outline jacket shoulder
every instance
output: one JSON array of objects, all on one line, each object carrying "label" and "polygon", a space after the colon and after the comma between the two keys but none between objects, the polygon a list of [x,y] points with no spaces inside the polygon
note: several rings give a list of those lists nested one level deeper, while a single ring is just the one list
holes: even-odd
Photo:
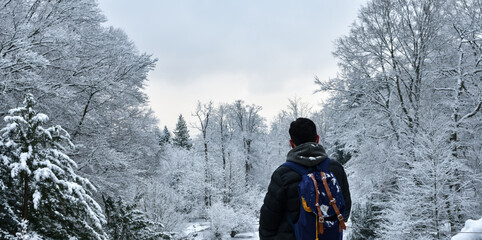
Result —
[{"label": "jacket shoulder", "polygon": [[281,183],[286,186],[287,185],[289,185],[294,182],[299,181],[300,181],[301,177],[301,175],[295,171],[290,168],[286,166],[280,165],[273,173],[273,177],[278,177]]},{"label": "jacket shoulder", "polygon": [[337,161],[338,160],[332,159],[330,158],[329,170],[333,172],[338,172],[343,171],[344,173],[344,168],[342,164]]}]

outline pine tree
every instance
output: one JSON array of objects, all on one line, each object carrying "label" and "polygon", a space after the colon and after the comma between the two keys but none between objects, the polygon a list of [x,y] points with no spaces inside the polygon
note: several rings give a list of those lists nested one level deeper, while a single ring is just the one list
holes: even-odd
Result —
[{"label": "pine tree", "polygon": [[[131,204],[127,203],[120,198],[116,200],[109,196],[102,196],[105,208],[106,216],[107,217],[106,230],[112,239],[121,240],[126,240],[128,239],[133,240],[138,239],[142,240],[159,239],[169,239],[171,237],[159,231],[164,227],[160,223],[153,222],[147,218],[146,214],[138,209],[137,204]],[[133,202],[140,202],[137,197]]]},{"label": "pine tree", "polygon": [[362,203],[355,203],[352,208],[352,213],[350,217],[352,224],[352,228],[348,238],[351,240],[356,240],[363,239],[369,240],[377,238],[375,231],[379,226],[377,226],[377,221],[375,220],[376,216],[375,216],[373,203],[369,201]]},{"label": "pine tree", "polygon": [[171,134],[167,127],[168,126],[164,126],[164,128],[162,132],[159,137],[159,145],[162,146],[166,145],[171,143]]},{"label": "pine tree", "polygon": [[[108,239],[102,228],[102,223],[105,222],[102,210],[92,197],[92,192],[97,190],[89,181],[73,172],[77,165],[66,153],[65,145],[73,147],[68,133],[60,126],[45,128],[41,125],[49,121],[48,116],[34,110],[35,101],[32,95],[28,94],[23,102],[24,106],[10,110],[8,115],[4,118],[7,123],[6,127],[0,130],[0,141],[4,147],[0,169],[7,170],[7,180],[10,184],[4,189],[14,197],[8,200],[16,200],[13,211],[16,215],[21,213],[21,217],[28,222],[28,231],[45,238],[54,239]],[[1,216],[5,216],[3,207]],[[6,177],[2,173],[2,178]],[[16,229],[8,229],[12,231]]]},{"label": "pine tree", "polygon": [[184,148],[188,150],[192,147],[191,138],[190,140],[189,132],[187,128],[187,125],[182,115],[179,115],[178,121],[176,125],[176,130],[175,128],[174,133],[173,144],[180,147]]},{"label": "pine tree", "polygon": [[14,238],[14,233],[19,232],[21,227],[21,220],[18,213],[13,200],[15,199],[13,192],[9,186],[11,185],[11,181],[9,175],[9,170],[6,164],[9,160],[5,155],[6,154],[7,146],[0,140],[0,239],[5,239]]}]

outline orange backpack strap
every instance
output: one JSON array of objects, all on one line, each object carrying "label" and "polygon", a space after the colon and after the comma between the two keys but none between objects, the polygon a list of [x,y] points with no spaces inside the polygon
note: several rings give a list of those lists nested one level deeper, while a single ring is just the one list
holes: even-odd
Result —
[{"label": "orange backpack strap", "polygon": [[319,203],[319,194],[320,192],[318,188],[317,182],[314,175],[311,173],[307,175],[313,180],[316,196],[316,205],[318,214],[318,218],[316,222],[317,228],[317,232],[316,237],[318,237],[318,234],[323,234],[324,230],[323,226],[324,220],[321,209]]},{"label": "orange backpack strap", "polygon": [[[343,217],[338,208],[336,205],[336,201],[333,197],[331,192],[328,186],[328,184],[326,180],[326,176],[324,172],[320,172],[322,177],[323,184],[328,197],[330,201],[330,204],[333,208],[336,214],[339,221],[339,231],[341,232],[342,227],[345,231],[346,230],[346,226]],[[316,187],[316,184],[315,185]],[[318,195],[317,196],[318,198]]]}]

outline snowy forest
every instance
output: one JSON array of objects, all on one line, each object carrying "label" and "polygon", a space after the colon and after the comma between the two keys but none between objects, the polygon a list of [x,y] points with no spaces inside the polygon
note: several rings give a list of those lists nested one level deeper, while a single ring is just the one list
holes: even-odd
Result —
[{"label": "snowy forest", "polygon": [[285,161],[289,147],[289,123],[299,117],[310,117],[317,125],[321,143],[332,158],[345,165],[347,172],[353,205],[346,239],[449,239],[462,229],[466,220],[482,218],[482,0],[370,0],[360,8],[358,16],[346,36],[340,36],[332,47],[339,65],[338,74],[331,79],[314,79],[313,90],[317,95],[330,94],[319,111],[299,98],[287,98],[289,104],[270,122],[263,118],[263,107],[242,99],[229,103],[203,102],[193,103],[194,122],[190,123],[180,114],[175,129],[160,126],[149,105],[149,99],[143,91],[148,81],[147,75],[155,66],[157,60],[147,53],[140,53],[122,30],[103,25],[106,20],[95,0],[62,1],[38,0],[0,0],[0,239],[196,239],[196,231],[185,232],[190,223],[207,222],[205,239],[225,239],[249,232],[256,232],[259,212],[272,172]]}]

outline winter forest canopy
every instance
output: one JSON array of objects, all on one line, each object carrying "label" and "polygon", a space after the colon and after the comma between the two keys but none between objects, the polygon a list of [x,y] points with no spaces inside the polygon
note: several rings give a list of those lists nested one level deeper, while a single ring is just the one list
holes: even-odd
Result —
[{"label": "winter forest canopy", "polygon": [[[243,232],[254,232],[259,212],[271,173],[284,161],[289,147],[288,124],[298,117],[310,117],[317,124],[321,143],[332,157],[346,166],[353,203],[348,239],[448,239],[461,229],[467,219],[480,219],[482,215],[482,0],[370,0],[361,9],[348,34],[339,38],[333,46],[339,65],[339,75],[331,79],[315,79],[312,90],[330,94],[321,111],[312,111],[309,105],[295,97],[269,124],[262,116],[262,107],[245,99],[230,103],[198,102],[192,113],[196,121],[190,124],[180,115],[175,129],[160,128],[143,91],[149,72],[157,62],[150,54],[140,53],[122,30],[103,26],[105,19],[94,0],[62,1],[30,0],[0,0],[0,216],[0,239],[193,239],[182,232],[189,222],[209,221],[209,238],[229,238]],[[190,135],[188,124],[197,126],[197,135]]]}]

